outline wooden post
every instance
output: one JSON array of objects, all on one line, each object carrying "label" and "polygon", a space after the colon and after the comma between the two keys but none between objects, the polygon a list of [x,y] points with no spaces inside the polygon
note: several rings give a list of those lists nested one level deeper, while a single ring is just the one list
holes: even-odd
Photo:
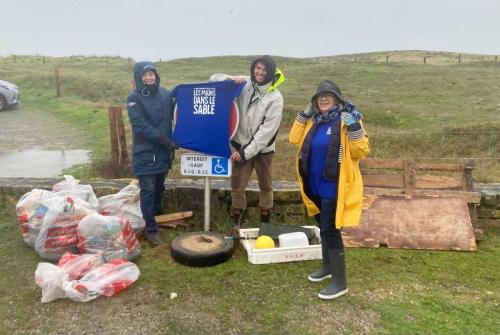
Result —
[{"label": "wooden post", "polygon": [[424,56],[423,61],[424,64],[426,64],[426,62],[427,56]]},{"label": "wooden post", "polygon": [[458,57],[458,63],[461,63],[461,54],[459,54]]},{"label": "wooden post", "polygon": [[355,64],[357,60],[357,59],[355,56],[354,61]]},{"label": "wooden post", "polygon": [[410,195],[414,193],[416,186],[416,176],[415,161],[413,160],[406,160],[403,162],[404,168],[404,193]]},{"label": "wooden post", "polygon": [[56,65],[55,70],[55,75],[56,93],[56,97],[61,97],[60,86],[60,79],[58,67]]},{"label": "wooden post", "polygon": [[464,162],[463,171],[463,190],[466,191],[473,191],[473,183],[472,172],[475,168],[475,161],[473,160],[468,160]]},{"label": "wooden post", "polygon": [[118,142],[120,150],[120,167],[123,167],[124,165],[128,160],[128,154],[126,142],[126,137],[124,124],[123,119],[122,108],[123,107],[120,106],[111,108],[115,108],[118,138]]},{"label": "wooden post", "polygon": [[497,62],[497,60],[498,56],[495,56],[495,62]]},{"label": "wooden post", "polygon": [[386,58],[386,62],[389,62],[389,56],[387,54]]},{"label": "wooden post", "polygon": [[116,118],[116,107],[109,107],[108,112],[110,131],[111,153],[113,177],[119,177],[118,173],[119,161],[119,148],[117,131]]}]

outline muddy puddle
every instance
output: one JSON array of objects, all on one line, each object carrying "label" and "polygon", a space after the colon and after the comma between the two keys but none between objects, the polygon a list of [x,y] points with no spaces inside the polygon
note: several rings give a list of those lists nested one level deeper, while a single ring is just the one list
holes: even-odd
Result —
[{"label": "muddy puddle", "polygon": [[14,151],[0,152],[0,178],[48,178],[58,176],[62,170],[78,164],[90,163],[89,151],[85,150],[25,150],[23,151]]}]

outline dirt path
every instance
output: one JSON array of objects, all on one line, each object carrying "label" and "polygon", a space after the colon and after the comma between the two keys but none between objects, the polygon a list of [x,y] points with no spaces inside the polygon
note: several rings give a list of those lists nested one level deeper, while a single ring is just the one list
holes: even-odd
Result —
[{"label": "dirt path", "polygon": [[26,106],[19,107],[0,113],[0,178],[37,178],[54,177],[58,175],[65,169],[78,164],[85,164],[89,162],[89,151],[85,150],[88,138],[82,131],[49,112]]},{"label": "dirt path", "polygon": [[0,113],[0,152],[30,150],[59,150],[84,149],[88,147],[86,144],[87,139],[85,135],[82,131],[57,117],[48,111],[39,110],[29,106],[20,106],[17,108],[11,109]]}]

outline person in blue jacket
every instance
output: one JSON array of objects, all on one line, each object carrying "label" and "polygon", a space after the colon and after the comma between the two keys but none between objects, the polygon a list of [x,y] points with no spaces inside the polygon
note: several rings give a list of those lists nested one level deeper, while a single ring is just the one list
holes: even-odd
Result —
[{"label": "person in blue jacket", "polygon": [[160,212],[163,201],[164,181],[173,161],[176,144],[171,140],[174,102],[168,90],[160,86],[160,78],[154,64],[148,61],[135,63],[134,72],[135,89],[129,95],[127,99],[128,116],[132,127],[133,142],[132,149],[133,173],[139,178],[141,211],[146,224],[145,237],[154,247],[163,243],[155,218]]}]

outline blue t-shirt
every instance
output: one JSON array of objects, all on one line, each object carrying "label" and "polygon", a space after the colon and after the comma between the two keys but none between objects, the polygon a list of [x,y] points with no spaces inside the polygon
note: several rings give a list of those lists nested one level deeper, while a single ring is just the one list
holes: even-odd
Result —
[{"label": "blue t-shirt", "polygon": [[310,150],[308,166],[308,176],[309,186],[312,193],[313,194],[322,198],[329,199],[334,199],[337,195],[337,181],[332,181],[324,179],[324,170],[328,152],[328,146],[330,142],[330,137],[335,131],[332,126],[335,122],[335,119],[330,122],[319,125],[312,139]]},{"label": "blue t-shirt", "polygon": [[210,155],[220,156],[229,158],[232,154],[229,146],[230,128],[230,111],[234,98],[240,95],[244,83],[238,84],[231,80],[226,81],[207,83],[183,84],[175,87],[171,94],[176,98],[177,106],[177,116],[175,129],[171,137],[177,146],[187,149]]}]

